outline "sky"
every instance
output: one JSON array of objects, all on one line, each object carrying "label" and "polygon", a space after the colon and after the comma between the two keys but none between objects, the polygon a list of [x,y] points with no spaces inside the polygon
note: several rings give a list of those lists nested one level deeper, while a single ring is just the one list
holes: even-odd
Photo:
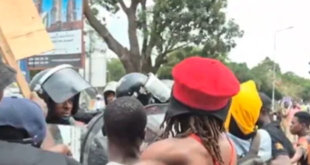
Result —
[{"label": "sky", "polygon": [[[239,62],[246,62],[249,67],[253,67],[263,60],[264,58],[269,57],[279,63],[283,72],[292,71],[296,73],[297,75],[310,78],[309,70],[310,72],[310,45],[309,41],[310,37],[310,12],[309,8],[310,4],[310,0],[228,0],[227,17],[230,18],[234,18],[244,32],[244,36],[240,39],[237,40],[237,47],[230,52],[229,57],[232,61]],[[103,11],[100,11],[100,17],[104,16],[107,21],[107,27],[115,38],[122,44],[127,47],[129,46],[127,34],[127,20],[124,13],[120,12],[113,16]],[[277,31],[288,28],[289,27],[294,27],[291,29],[278,32]],[[110,51],[108,51],[110,56],[114,54]],[[274,51],[274,45],[276,45],[276,51]],[[274,38],[276,38],[276,42],[274,42]]]}]

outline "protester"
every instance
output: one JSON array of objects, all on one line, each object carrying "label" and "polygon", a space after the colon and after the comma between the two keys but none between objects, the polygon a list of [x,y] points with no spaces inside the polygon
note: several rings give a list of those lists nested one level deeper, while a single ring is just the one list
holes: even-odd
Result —
[{"label": "protester", "polygon": [[278,160],[282,161],[282,165],[289,164],[290,164],[290,157],[293,157],[295,151],[292,144],[285,134],[281,128],[280,123],[279,121],[272,121],[271,109],[272,103],[271,99],[266,95],[263,93],[259,93],[259,96],[262,102],[262,107],[260,111],[260,115],[258,121],[258,126],[268,132],[272,140],[272,159],[274,160],[278,159]]},{"label": "protester", "polygon": [[[260,115],[260,111],[262,106],[262,102],[260,98],[257,90],[254,81],[248,81],[242,84],[241,83],[241,88],[239,94],[232,98],[232,103],[230,109],[231,115],[228,116],[225,123],[225,127],[228,132],[229,130],[229,135],[233,142],[236,148],[237,154],[240,159],[246,155],[250,152],[251,145],[255,142],[257,147],[254,154],[257,155],[265,161],[265,162],[271,160],[272,154],[271,142],[271,138],[267,131],[262,129],[257,129],[258,120]],[[254,141],[256,136],[259,136],[258,141]]]},{"label": "protester", "polygon": [[[292,105],[292,106],[287,113],[287,124],[288,122],[287,128],[288,126],[288,129],[291,124],[294,117],[295,113],[302,111],[301,110],[298,104],[296,104],[298,103],[294,101]],[[288,131],[287,132],[286,136],[293,142],[296,142],[297,138],[296,140],[297,137],[290,133],[292,132]]]},{"label": "protester", "polygon": [[40,148],[41,145],[46,135],[46,127],[45,118],[42,110],[37,104],[30,100],[22,98],[14,98],[6,97],[1,100],[0,106],[0,140],[25,144],[30,144],[36,147]]},{"label": "protester", "polygon": [[310,118],[310,114],[306,112],[298,112],[296,113],[295,113],[291,123],[290,130],[293,135],[297,135],[298,136],[298,140],[297,145],[296,152],[294,156],[291,160],[292,164],[297,163],[300,165],[308,165],[308,144],[309,134]]},{"label": "protester", "polygon": [[108,141],[108,149],[109,161],[108,165],[127,164],[132,164],[138,161],[140,152],[140,146],[144,139],[147,120],[146,114],[143,106],[137,99],[130,97],[121,97],[110,103],[107,106],[103,116],[104,122],[103,132],[107,135]]},{"label": "protester", "polygon": [[[53,164],[62,165],[79,165],[79,163],[72,159],[66,156],[51,152],[42,150],[31,146],[14,143],[10,143],[6,142],[0,140],[0,156],[1,164],[4,165],[14,164],[15,165],[55,165]],[[0,101],[2,98],[4,89],[14,81],[16,72],[11,68],[4,64],[0,60]],[[42,106],[45,104],[41,104],[43,101],[36,98],[32,97],[35,102]],[[40,108],[44,109],[47,107],[42,107]],[[2,116],[1,111],[0,116]]]},{"label": "protester", "polygon": [[290,103],[291,103],[290,101],[286,100],[282,100],[281,103],[280,118],[282,128],[285,134],[287,135],[289,133],[288,129],[289,131],[289,126],[290,124],[288,120],[288,114],[289,110],[291,107]]},{"label": "protester", "polygon": [[240,88],[239,82],[231,71],[219,61],[213,59],[198,57],[191,57],[182,61],[173,68],[172,75],[175,81],[173,86],[171,99],[169,103],[169,108],[166,114],[165,119],[162,125],[164,128],[164,133],[160,136],[161,140],[152,144],[143,152],[140,159],[144,163],[151,164],[157,161],[162,164],[197,165],[207,164],[222,165],[233,165],[237,162],[234,146],[226,135],[223,124],[228,113],[232,97],[238,93]]},{"label": "protester", "polygon": [[[6,97],[1,100],[0,106],[0,140],[17,143],[25,144],[29,144],[35,147],[40,148],[42,143],[46,136],[46,126],[44,114],[41,108],[34,102],[30,100],[22,98],[14,98]],[[50,148],[47,150],[51,151],[71,156],[71,153],[68,147],[64,145],[58,145]]]}]

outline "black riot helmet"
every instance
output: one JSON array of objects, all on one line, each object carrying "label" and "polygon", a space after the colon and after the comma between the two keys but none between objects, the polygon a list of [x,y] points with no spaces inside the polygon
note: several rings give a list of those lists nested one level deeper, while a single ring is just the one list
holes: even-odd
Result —
[{"label": "black riot helmet", "polygon": [[171,90],[157,78],[154,74],[150,73],[147,75],[145,75],[141,73],[129,73],[121,78],[118,83],[118,85],[116,89],[116,97],[128,96],[132,96],[137,98],[143,105],[147,105],[154,102],[154,98],[159,101],[163,103],[168,101],[170,97]]},{"label": "black riot helmet", "polygon": [[89,83],[85,80],[82,77],[71,65],[63,64],[65,65],[60,65],[53,68],[44,70],[40,72],[34,76],[30,83],[30,89],[37,92],[40,97],[48,104],[49,108],[51,108],[49,104],[51,101],[55,103],[62,103],[66,101],[71,98],[73,98],[73,103],[72,116],[78,111],[79,105],[79,95],[81,91],[87,90],[89,92],[95,93],[95,91]]}]

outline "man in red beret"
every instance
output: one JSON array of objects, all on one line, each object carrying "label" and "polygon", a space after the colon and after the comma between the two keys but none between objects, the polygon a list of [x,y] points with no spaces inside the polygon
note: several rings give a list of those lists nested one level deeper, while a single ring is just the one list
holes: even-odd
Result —
[{"label": "man in red beret", "polygon": [[190,57],[175,66],[172,73],[175,82],[173,86],[171,100],[162,127],[164,127],[164,133],[159,137],[163,140],[154,143],[143,152],[141,156],[141,161],[148,161],[152,161],[161,164],[170,165],[175,164],[182,165],[235,165],[237,161],[236,155],[234,147],[228,137],[226,136],[223,124],[227,116],[231,102],[231,98],[238,93],[240,89],[240,85],[237,79],[232,72],[224,65],[220,61],[213,59],[198,57]]}]

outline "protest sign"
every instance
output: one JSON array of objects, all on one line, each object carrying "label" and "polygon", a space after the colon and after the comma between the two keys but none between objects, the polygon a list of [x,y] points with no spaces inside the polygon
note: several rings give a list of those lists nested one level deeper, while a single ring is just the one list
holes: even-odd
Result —
[{"label": "protest sign", "polygon": [[70,149],[72,153],[73,158],[77,160],[78,161],[80,161],[81,149],[81,144],[83,132],[85,132],[82,127],[65,125],[60,125],[48,124],[48,129],[51,135],[54,145],[60,144],[64,144],[68,146]]},{"label": "protest sign", "polygon": [[17,75],[16,79],[24,97],[30,98],[30,90],[26,80],[18,65],[17,60],[23,59],[35,55],[40,54],[44,52],[52,50],[54,48],[49,36],[44,27],[41,19],[32,0],[1,0],[0,3],[0,54],[2,55],[5,62],[12,67],[17,71]]}]

